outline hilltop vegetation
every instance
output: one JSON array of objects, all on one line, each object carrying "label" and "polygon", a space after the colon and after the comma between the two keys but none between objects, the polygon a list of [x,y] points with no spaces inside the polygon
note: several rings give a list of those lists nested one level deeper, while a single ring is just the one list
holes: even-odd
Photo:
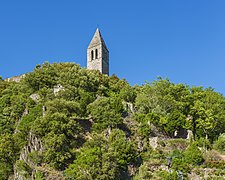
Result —
[{"label": "hilltop vegetation", "polygon": [[19,82],[7,82],[0,78],[0,179],[73,179],[169,179],[176,179],[181,175],[185,180],[192,176],[207,177],[212,179],[225,177],[224,167],[225,139],[225,100],[224,96],[216,92],[212,88],[192,87],[182,84],[175,84],[166,79],[160,78],[153,82],[138,86],[130,86],[126,80],[120,79],[114,75],[109,77],[101,74],[97,71],[90,71],[72,63],[45,63],[35,67],[34,71],[29,73]]}]

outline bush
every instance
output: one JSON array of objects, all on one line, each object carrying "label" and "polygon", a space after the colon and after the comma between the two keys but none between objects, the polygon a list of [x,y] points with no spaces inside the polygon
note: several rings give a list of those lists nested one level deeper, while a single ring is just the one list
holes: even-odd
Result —
[{"label": "bush", "polygon": [[42,157],[39,153],[38,151],[33,151],[29,153],[28,155],[29,161],[30,159],[33,163],[37,164],[40,164],[42,159]]},{"label": "bush", "polygon": [[161,178],[159,179],[170,180],[174,180],[179,178],[178,175],[176,171],[173,171],[170,173],[166,171],[160,171],[157,173],[157,177]]},{"label": "bush", "polygon": [[168,140],[168,144],[171,149],[174,150],[176,149],[181,150],[185,150],[188,146],[189,143],[188,140],[184,139],[170,139],[172,140]]},{"label": "bush", "polygon": [[208,149],[211,149],[211,145],[209,139],[206,139],[202,137],[198,139],[197,142],[198,146],[201,147]]},{"label": "bush", "polygon": [[221,134],[218,139],[218,140],[214,142],[213,147],[215,149],[221,152],[222,153],[224,153],[225,151],[225,134]]},{"label": "bush", "polygon": [[22,172],[19,174],[23,174],[21,175],[26,179],[28,179],[30,176],[32,171],[31,167],[27,165],[24,161],[20,160],[16,161],[16,167],[17,171]]},{"label": "bush", "polygon": [[138,130],[138,133],[145,138],[148,138],[151,132],[151,128],[148,123],[144,122],[145,123],[140,123]]},{"label": "bush", "polygon": [[38,171],[37,171],[35,175],[36,179],[37,180],[44,180],[44,176],[42,172]]},{"label": "bush", "polygon": [[186,163],[187,162],[189,164],[197,165],[201,164],[204,160],[202,154],[202,153],[198,147],[197,148],[196,143],[195,145],[194,143],[190,145],[184,153],[184,158]]},{"label": "bush", "polygon": [[178,170],[185,174],[190,171],[190,167],[184,159],[184,155],[181,151],[177,150],[174,150],[171,157],[172,157],[172,169],[178,171]]}]

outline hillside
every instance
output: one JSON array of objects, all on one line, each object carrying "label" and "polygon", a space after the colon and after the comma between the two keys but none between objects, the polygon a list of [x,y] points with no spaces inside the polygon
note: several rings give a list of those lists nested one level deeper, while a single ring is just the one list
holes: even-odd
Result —
[{"label": "hillside", "polygon": [[166,79],[158,79],[151,83],[147,83],[141,86],[130,86],[128,82],[115,76],[102,75],[97,71],[90,71],[72,63],[46,63],[36,66],[33,72],[28,73],[16,82],[7,78],[7,82],[0,78],[0,179],[78,179],[82,180],[97,179],[132,179],[136,180],[147,179],[225,179],[225,100],[224,96],[216,92],[212,88],[192,87],[182,84],[175,84]]}]

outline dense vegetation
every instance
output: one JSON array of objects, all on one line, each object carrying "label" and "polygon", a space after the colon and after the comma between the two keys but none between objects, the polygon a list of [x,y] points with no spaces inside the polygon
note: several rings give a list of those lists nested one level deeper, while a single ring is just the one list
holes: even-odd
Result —
[{"label": "dense vegetation", "polygon": [[[34,71],[29,73],[19,82],[7,82],[0,78],[0,179],[20,178],[25,179],[48,179],[130,179],[175,179],[179,177],[188,178],[192,172],[202,177],[205,168],[217,167],[208,171],[208,178],[225,177],[223,154],[225,150],[225,98],[211,88],[192,87],[182,84],[175,84],[166,79],[158,79],[151,83],[147,83],[141,86],[130,86],[124,79],[120,79],[114,75],[109,77],[98,72],[80,68],[77,64],[65,63],[53,64],[45,63],[35,67]],[[151,142],[157,138],[156,147]],[[188,139],[186,139],[187,132],[192,132]],[[58,91],[54,91],[55,86],[60,87]]]}]

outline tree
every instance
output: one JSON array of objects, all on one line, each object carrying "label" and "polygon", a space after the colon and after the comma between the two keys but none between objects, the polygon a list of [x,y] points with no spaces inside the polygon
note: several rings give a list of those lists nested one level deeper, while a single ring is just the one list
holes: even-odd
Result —
[{"label": "tree", "polygon": [[3,94],[3,91],[8,87],[10,83],[7,82],[3,80],[1,76],[0,77],[0,98]]},{"label": "tree", "polygon": [[115,128],[117,125],[122,124],[122,120],[121,113],[112,106],[116,105],[113,103],[119,103],[112,100],[114,99],[103,97],[98,99],[92,103],[88,105],[87,109],[94,121],[94,123],[93,128],[97,130],[103,130],[108,127]]},{"label": "tree", "polygon": [[187,86],[180,84],[175,85],[168,80],[159,79],[158,81],[154,81],[152,84],[148,83],[138,89],[136,101],[135,103],[137,107],[137,114],[156,114],[159,118],[153,121],[150,119],[148,121],[154,123],[157,127],[161,127],[162,130],[168,135],[172,137],[175,131],[186,127],[186,117],[188,113],[188,96],[190,93]]},{"label": "tree", "polygon": [[80,109],[79,104],[73,101],[66,101],[62,99],[55,99],[46,103],[47,107],[47,111],[45,116],[37,118],[31,125],[31,131],[38,136],[42,138],[44,143],[44,147],[46,150],[44,154],[44,161],[50,164],[54,168],[62,170],[66,168],[69,162],[73,161],[74,157],[74,153],[70,150],[73,148],[77,148],[79,143],[78,142],[81,137],[80,135],[81,129],[79,125],[72,117],[76,116],[80,113]]},{"label": "tree", "polygon": [[96,135],[98,136],[94,136],[94,139],[91,140],[86,142],[77,157],[73,164],[71,164],[67,170],[65,172],[66,177],[69,179],[101,179],[118,179],[118,167],[116,163],[115,158],[112,153],[108,152],[108,144],[106,140],[101,136]]},{"label": "tree", "polygon": [[225,151],[225,134],[221,134],[218,138],[214,143],[213,146],[214,148],[222,153],[224,153]]},{"label": "tree", "polygon": [[[191,96],[192,101],[190,106],[190,110],[189,114],[191,115],[192,119],[192,129],[195,137],[195,135],[200,136],[198,137],[205,136],[206,138],[210,137],[211,139],[215,136],[217,136],[224,131],[225,119],[225,101],[224,97],[220,94],[213,91],[214,90],[210,88],[203,90],[205,89],[200,88],[196,87],[198,88],[193,88],[191,89],[192,93]],[[217,129],[217,131],[213,130]]]},{"label": "tree", "polygon": [[8,179],[8,178],[13,172],[13,165],[17,158],[18,154],[18,150],[16,146],[15,147],[15,142],[13,137],[11,134],[7,133],[0,135],[0,178],[3,179]]},{"label": "tree", "polygon": [[41,66],[42,67],[38,66],[36,67],[33,72],[29,73],[25,76],[25,81],[29,86],[29,87],[33,89],[33,91],[37,91],[44,87],[50,88],[54,88],[52,87],[57,84],[58,73],[56,68],[56,64],[51,65],[50,63],[46,62]]},{"label": "tree", "polygon": [[121,130],[116,129],[112,131],[109,138],[109,151],[113,154],[120,169],[126,171],[130,163],[135,163],[137,159],[137,156],[135,148],[133,144],[129,141],[127,139],[124,132]]},{"label": "tree", "polygon": [[136,96],[136,94],[134,88],[132,87],[128,84],[127,85],[123,87],[120,91],[120,96],[124,101],[134,103]]}]

